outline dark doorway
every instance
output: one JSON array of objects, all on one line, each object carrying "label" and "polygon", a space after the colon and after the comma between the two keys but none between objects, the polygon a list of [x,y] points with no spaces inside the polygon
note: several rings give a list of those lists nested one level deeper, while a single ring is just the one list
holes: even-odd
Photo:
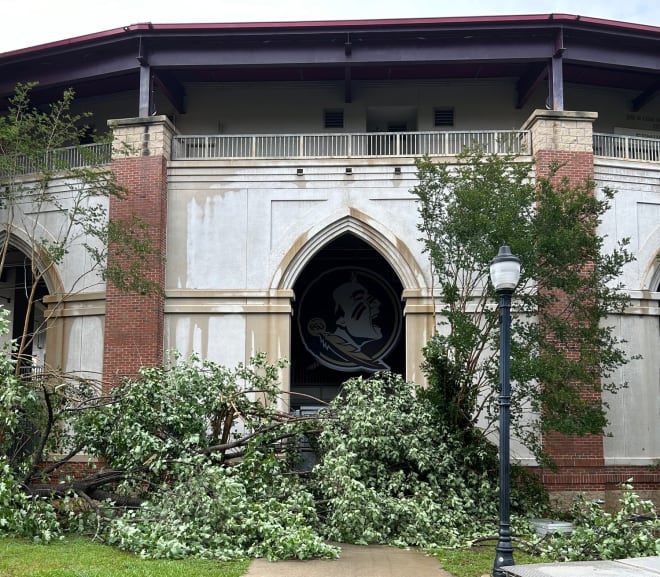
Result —
[{"label": "dark doorway", "polygon": [[352,377],[387,370],[401,374],[405,373],[405,336],[401,297],[403,288],[396,274],[382,256],[365,242],[350,234],[345,234],[327,245],[315,255],[296,282],[291,344],[291,409],[296,410],[312,410],[330,401],[340,392],[342,383]]},{"label": "dark doorway", "polygon": [[47,286],[43,279],[37,279],[36,284],[32,272],[32,265],[30,259],[17,248],[10,246],[0,276],[0,305],[9,310],[10,333],[7,337],[19,341],[26,330],[26,339],[23,357],[19,361],[22,368],[29,372],[33,371],[35,364],[43,365],[45,350],[45,340],[46,326],[44,320],[44,307],[43,300],[48,294]]}]

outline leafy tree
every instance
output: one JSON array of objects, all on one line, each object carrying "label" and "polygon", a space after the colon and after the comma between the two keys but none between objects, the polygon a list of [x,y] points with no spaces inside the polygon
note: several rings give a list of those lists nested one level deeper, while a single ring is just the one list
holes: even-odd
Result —
[{"label": "leafy tree", "polygon": [[[73,406],[88,402],[96,394],[90,383],[74,374],[63,374],[58,367],[41,366],[33,373],[33,363],[44,361],[33,357],[34,339],[45,333],[47,323],[69,297],[79,292],[90,291],[109,279],[123,290],[145,292],[157,289],[141,269],[146,256],[153,254],[146,228],[139,219],[111,221],[107,212],[110,197],[122,198],[128,193],[118,183],[109,165],[110,137],[97,137],[94,145],[82,144],[92,137],[88,129],[89,115],[72,113],[74,92],[66,89],[61,99],[45,107],[37,107],[30,101],[34,84],[19,84],[4,114],[0,115],[0,274],[15,271],[15,290],[13,301],[13,330],[7,334],[14,341],[7,353],[15,360],[5,359],[3,369],[5,380],[3,394],[15,408],[11,422],[0,420],[0,447],[4,456],[24,483],[29,484],[38,472],[45,455],[56,447],[67,429],[61,424]],[[107,266],[107,247],[112,243],[131,266]],[[57,286],[49,296],[46,280],[56,269],[64,286]],[[17,379],[9,379],[6,369],[11,365]],[[21,267],[7,258],[20,255]],[[7,419],[12,413],[7,409],[3,414]],[[37,306],[44,313],[37,316]],[[48,307],[43,301],[49,297]]]},{"label": "leafy tree", "polygon": [[604,252],[604,240],[597,228],[615,193],[610,188],[597,192],[591,179],[577,185],[557,176],[561,165],[551,165],[548,174],[535,174],[534,165],[511,156],[486,155],[478,149],[464,151],[456,165],[436,164],[426,158],[417,160],[419,184],[411,191],[418,199],[421,238],[431,263],[439,301],[440,327],[425,349],[425,368],[437,406],[444,406],[445,416],[459,430],[478,422],[488,430],[496,421],[495,401],[498,387],[498,316],[494,291],[488,280],[489,263],[504,243],[521,259],[522,277],[514,295],[511,354],[512,402],[512,424],[515,434],[543,461],[550,463],[540,441],[544,432],[553,430],[568,434],[601,433],[607,422],[605,405],[599,400],[601,390],[615,391],[626,385],[611,379],[616,369],[628,361],[620,342],[606,325],[607,315],[621,311],[629,301],[616,280],[625,264],[634,259],[623,241],[609,253]]},{"label": "leafy tree", "polygon": [[[129,221],[111,221],[108,215],[108,198],[125,196],[108,164],[110,145],[109,137],[97,137],[97,145],[90,146],[83,144],[90,136],[88,114],[74,114],[71,110],[74,99],[73,90],[65,90],[61,99],[42,109],[31,103],[31,92],[35,84],[19,84],[5,114],[0,116],[0,199],[2,234],[0,238],[0,273],[6,269],[9,251],[16,248],[17,237],[22,239],[27,269],[23,281],[27,302],[24,318],[15,318],[13,322],[22,324],[22,330],[14,331],[17,341],[16,356],[23,361],[29,352],[35,334],[43,331],[48,318],[41,320],[42,326],[34,327],[34,306],[46,293],[45,280],[51,270],[62,265],[69,259],[68,274],[78,274],[77,278],[67,279],[64,290],[68,296],[110,279],[120,288],[142,292],[156,289],[143,273],[139,265],[152,251],[144,225],[136,218]],[[113,243],[137,265],[129,267],[108,267],[106,258],[109,241]],[[86,264],[76,270],[69,265],[73,261]],[[48,310],[54,311],[60,303],[55,301]],[[55,299],[64,299],[66,294],[56,294]],[[15,366],[18,372],[22,363]]]}]

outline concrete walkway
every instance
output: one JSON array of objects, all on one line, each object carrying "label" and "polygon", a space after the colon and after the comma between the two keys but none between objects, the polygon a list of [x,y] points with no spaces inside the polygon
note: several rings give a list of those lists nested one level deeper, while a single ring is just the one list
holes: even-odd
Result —
[{"label": "concrete walkway", "polygon": [[339,559],[331,560],[281,561],[276,562],[260,559],[253,561],[244,577],[452,577],[450,573],[443,570],[438,560],[417,550],[382,546],[359,546],[342,544]]},{"label": "concrete walkway", "polygon": [[[315,560],[270,562],[264,559],[260,559],[253,561],[244,577],[453,577],[450,573],[443,570],[438,560],[415,549],[402,549],[384,546],[359,546],[342,544],[340,558],[336,560]],[[660,557],[649,557],[613,561],[605,561],[537,564],[533,565],[522,565],[504,568],[507,577],[660,577]]]}]

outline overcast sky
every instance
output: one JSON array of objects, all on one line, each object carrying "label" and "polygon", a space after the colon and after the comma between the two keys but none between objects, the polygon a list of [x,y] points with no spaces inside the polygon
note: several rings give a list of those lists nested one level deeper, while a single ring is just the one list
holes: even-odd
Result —
[{"label": "overcast sky", "polygon": [[288,21],[461,16],[563,13],[660,26],[660,2],[655,0],[463,0],[128,0],[0,0],[0,53],[102,31],[142,22],[162,23]]}]

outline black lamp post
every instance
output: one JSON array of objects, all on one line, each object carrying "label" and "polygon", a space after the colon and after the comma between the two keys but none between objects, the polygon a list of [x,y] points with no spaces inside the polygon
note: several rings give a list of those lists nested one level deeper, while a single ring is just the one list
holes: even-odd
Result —
[{"label": "black lamp post", "polygon": [[499,297],[500,333],[499,440],[499,535],[493,569],[493,577],[506,577],[501,567],[514,565],[513,552],[510,527],[510,505],[509,492],[510,470],[510,451],[509,440],[511,395],[510,390],[510,362],[511,298],[520,278],[520,262],[507,245],[500,247],[497,257],[491,261],[490,268],[491,281]]}]

